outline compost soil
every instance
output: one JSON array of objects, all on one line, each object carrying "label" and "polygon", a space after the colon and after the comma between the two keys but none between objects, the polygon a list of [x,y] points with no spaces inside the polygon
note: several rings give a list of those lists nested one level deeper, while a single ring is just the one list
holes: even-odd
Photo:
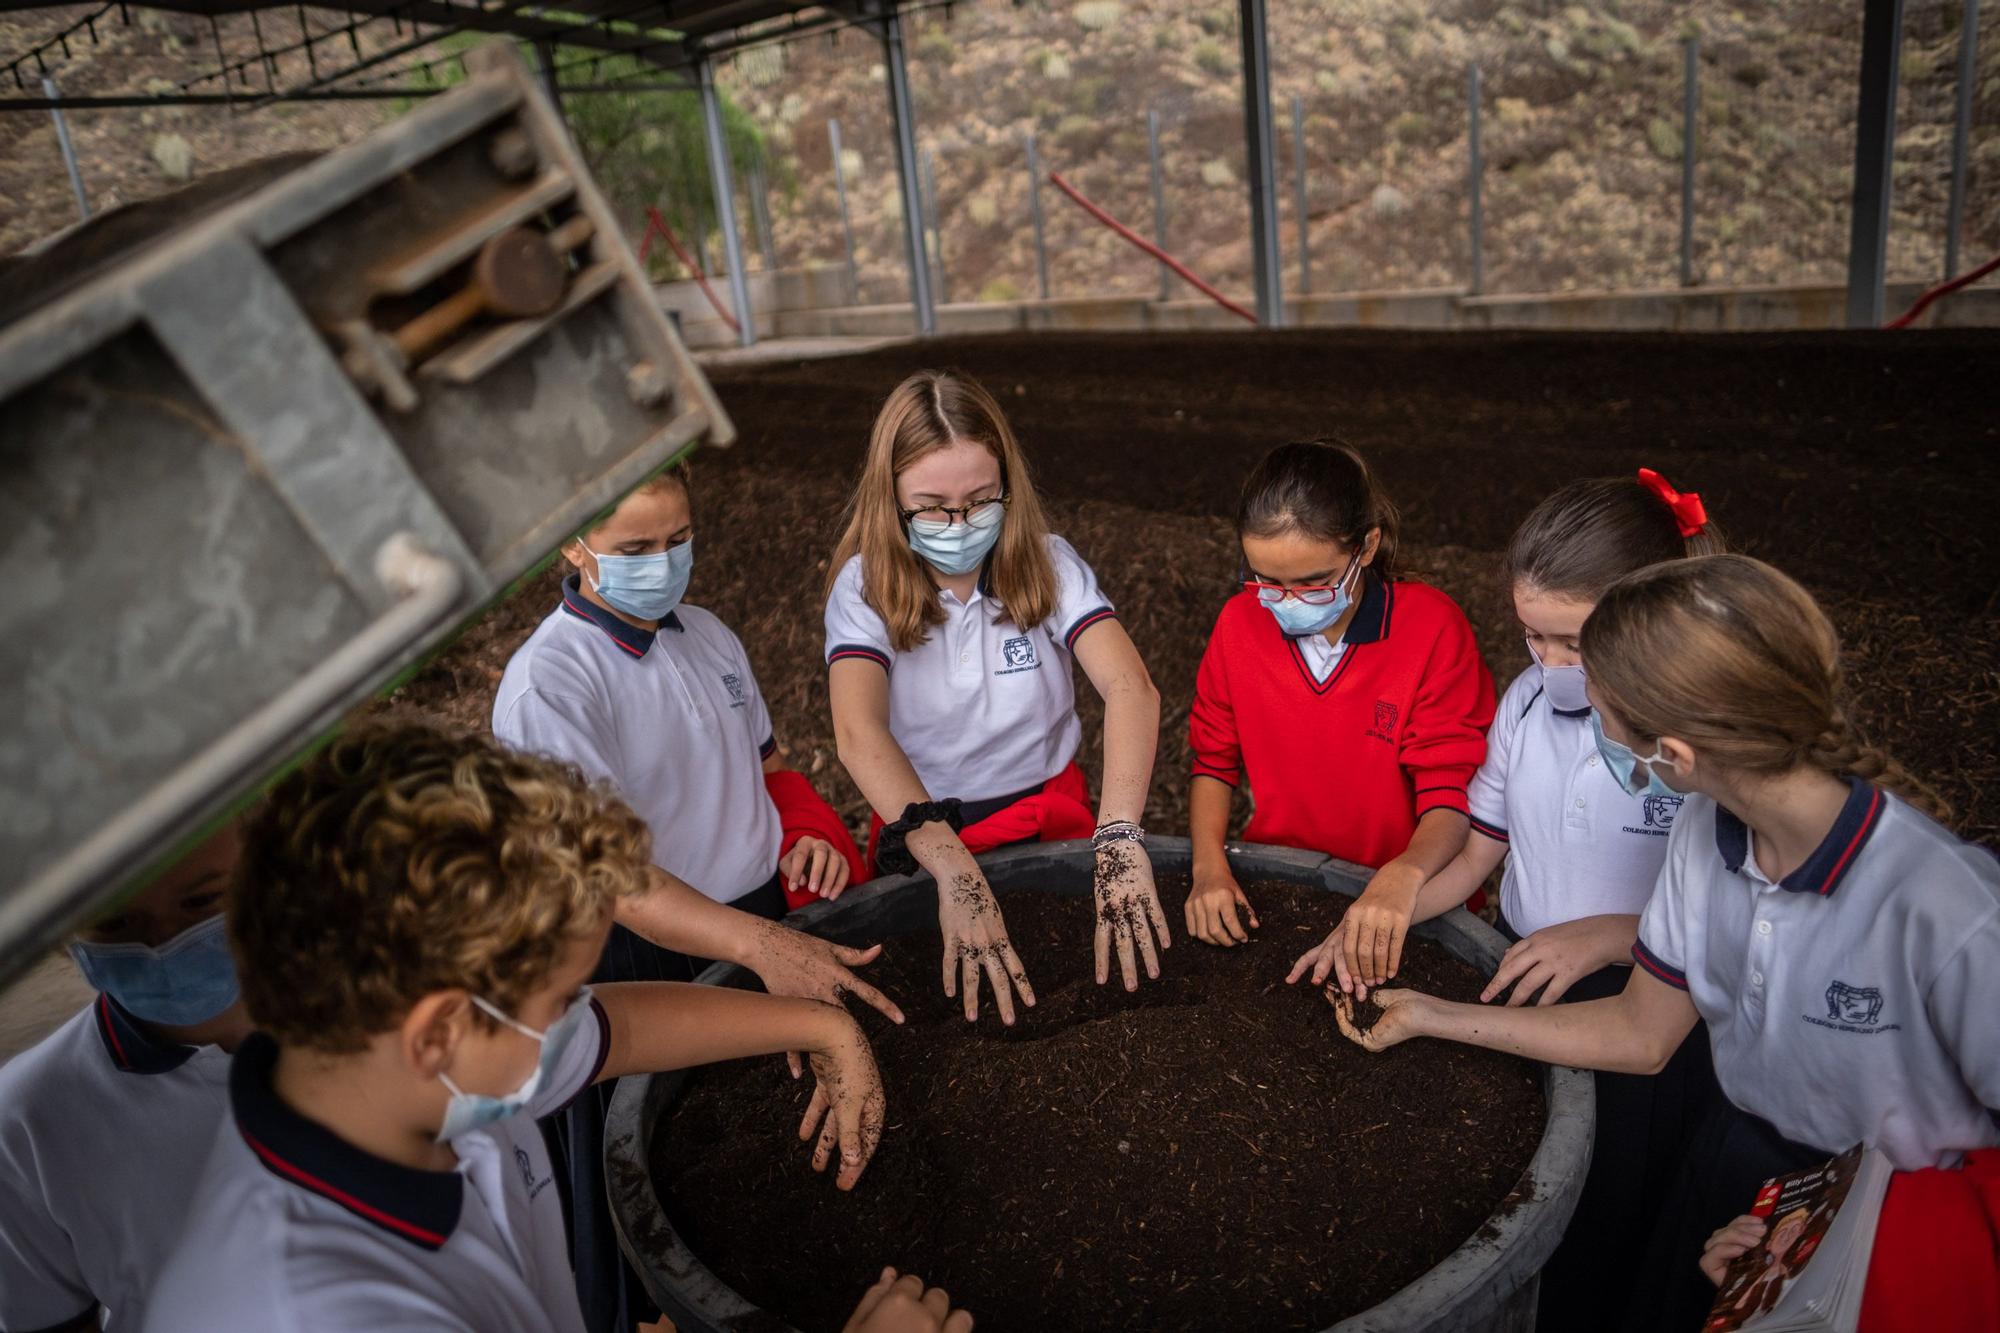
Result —
[{"label": "compost soil", "polygon": [[[2000,333],[1984,330],[1736,335],[1449,333],[1294,330],[1235,333],[1002,335],[894,345],[857,356],[717,368],[712,379],[740,434],[734,446],[697,455],[693,514],[701,539],[688,600],[713,610],[742,637],[783,747],[860,833],[868,808],[836,759],[827,705],[821,612],[830,556],[876,408],[901,376],[926,365],[963,368],[997,392],[1023,445],[1056,527],[1089,560],[1162,691],[1162,737],[1147,819],[1156,830],[1185,831],[1189,764],[1185,721],[1201,651],[1238,568],[1230,521],[1241,480],[1269,446],[1336,433],[1363,449],[1404,514],[1400,562],[1407,575],[1439,585],[1465,608],[1500,687],[1529,664],[1499,568],[1509,534],[1537,501],[1568,480],[1653,467],[1703,498],[1734,544],[1798,576],[1827,607],[1841,633],[1862,727],[1945,793],[1962,834],[2000,849],[2000,638],[2000,547],[1991,498],[2000,492],[2000,426],[1982,370],[2000,349]],[[393,703],[483,727],[505,660],[556,602],[554,572],[531,581],[408,683]],[[1094,692],[1079,678],[1086,773],[1097,780],[1102,712]]]},{"label": "compost soil", "polygon": [[[988,1003],[976,1027],[941,993],[936,930],[894,938],[868,973],[906,1010],[902,1029],[862,1009],[887,1090],[889,1125],[875,1159],[850,1195],[811,1171],[794,1131],[811,1090],[771,1059],[701,1069],[652,1143],[654,1177],[680,1235],[725,1284],[807,1332],[839,1329],[861,1291],[888,1264],[945,1287],[987,1333],[1067,1327],[1116,1329],[1321,1328],[1381,1301],[1445,1257],[1506,1206],[1543,1132],[1544,1106],[1534,1066],[1510,1057],[1439,1042],[1413,1042],[1372,1057],[1344,1039],[1318,988],[1283,983],[1291,962],[1336,922],[1347,900],[1281,883],[1246,884],[1263,924],[1249,945],[1227,950],[1188,940],[1178,925],[1186,877],[1159,884],[1177,925],[1161,976],[1133,993],[1093,983],[1089,898],[1017,891],[1001,901],[1010,936],[1029,970],[1040,1002],[1003,1030]],[[1475,999],[1485,977],[1421,938],[1410,943],[1400,981],[1457,999]]]}]

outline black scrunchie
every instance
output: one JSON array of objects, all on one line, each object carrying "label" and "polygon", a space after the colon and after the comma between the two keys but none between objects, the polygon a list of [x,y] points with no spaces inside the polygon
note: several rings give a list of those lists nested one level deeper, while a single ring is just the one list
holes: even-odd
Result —
[{"label": "black scrunchie", "polygon": [[875,861],[878,874],[915,874],[918,869],[917,861],[905,846],[907,834],[929,822],[944,821],[955,833],[963,829],[962,802],[954,797],[939,801],[913,802],[906,807],[900,819],[883,827],[877,841]]}]

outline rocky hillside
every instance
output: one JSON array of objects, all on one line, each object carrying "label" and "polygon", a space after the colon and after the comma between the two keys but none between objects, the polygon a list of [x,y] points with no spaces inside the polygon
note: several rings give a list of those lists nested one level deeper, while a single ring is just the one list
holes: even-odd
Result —
[{"label": "rocky hillside", "polygon": [[[1845,261],[1860,5],[1825,0],[1269,0],[1286,288],[1299,285],[1290,101],[1302,98],[1313,287],[1323,290],[1463,285],[1467,273],[1466,67],[1483,70],[1487,287],[1497,291],[1657,285],[1675,281],[1678,248],[1683,36],[1701,34],[1697,278],[1708,283],[1838,279]],[[907,24],[921,146],[934,158],[946,295],[954,301],[1033,294],[1035,278],[1023,138],[1032,129],[1044,163],[1141,230],[1151,232],[1145,113],[1160,115],[1170,247],[1224,289],[1244,291],[1249,275],[1236,6],[1226,0],[963,0],[912,15]],[[837,261],[843,251],[826,122],[839,118],[865,297],[901,300],[903,243],[880,49],[860,31],[747,52],[727,66],[724,85],[760,125],[790,187],[772,201],[778,262]],[[166,108],[72,114],[86,181],[99,207],[169,189],[188,174],[283,150],[346,143],[392,112],[384,103],[331,103],[249,110]],[[1925,276],[1940,269],[1960,0],[1908,0],[1891,266],[1900,275]],[[56,71],[69,93],[128,91],[177,82],[214,65],[208,22],[134,8],[132,25],[100,24],[101,45],[79,41]],[[76,214],[46,115],[0,115],[0,253],[72,222]],[[1068,296],[1155,291],[1158,269],[1045,188],[1053,292]],[[1986,6],[1966,247],[1968,265],[2000,247],[2000,9]],[[70,6],[0,16],[0,51],[13,52],[89,8]],[[231,59],[254,50],[245,15],[220,27]],[[294,39],[296,20],[282,13],[267,20],[275,43]],[[401,40],[381,23],[363,31],[364,50]],[[306,11],[316,30],[334,23],[330,12]]]}]

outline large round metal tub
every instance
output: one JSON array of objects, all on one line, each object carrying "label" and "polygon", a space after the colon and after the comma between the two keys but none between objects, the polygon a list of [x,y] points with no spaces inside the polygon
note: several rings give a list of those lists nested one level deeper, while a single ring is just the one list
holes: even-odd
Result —
[{"label": "large round metal tub", "polygon": [[[1485,1226],[1444,1260],[1383,1303],[1339,1323],[1330,1333],[1524,1333],[1533,1328],[1540,1270],[1559,1240],[1575,1206],[1590,1158],[1595,1088],[1588,1072],[1546,1066],[1542,1074],[1547,1113],[1542,1140],[1522,1179]],[[675,1103],[687,1075],[674,1073],[622,1079],[608,1115],[606,1166],[614,1215],[626,1255],[654,1299],[684,1333],[777,1333],[790,1327],[721,1283],[677,1235],[655,1190],[647,1160],[655,1126]],[[863,945],[935,923],[935,890],[930,878],[896,876],[856,886],[834,903],[814,904],[791,917],[792,923],[839,942]],[[1010,848],[978,858],[997,894],[1025,888],[1081,894],[1090,889],[1093,860],[1087,841]],[[1367,870],[1311,852],[1231,843],[1231,864],[1243,879],[1276,879],[1356,895],[1367,881]],[[1478,919],[1459,909],[1414,930],[1479,969],[1491,971],[1506,949],[1505,938]],[[1148,849],[1159,873],[1187,872],[1191,858],[1186,839],[1154,838]],[[705,984],[747,984],[750,979],[733,965],[717,964],[699,979]],[[1179,904],[1167,904],[1179,938]]]}]

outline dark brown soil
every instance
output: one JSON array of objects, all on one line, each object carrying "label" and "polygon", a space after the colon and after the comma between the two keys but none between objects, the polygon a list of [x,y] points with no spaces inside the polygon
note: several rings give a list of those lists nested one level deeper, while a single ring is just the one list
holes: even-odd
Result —
[{"label": "dark brown soil", "polygon": [[[1282,982],[1292,960],[1335,922],[1346,901],[1285,885],[1249,884],[1263,924],[1250,945],[1227,951],[1178,938],[1158,980],[1131,994],[1091,979],[1089,899],[1016,892],[1002,902],[1011,936],[1031,972],[1041,1002],[1008,1031],[988,1013],[976,1027],[940,992],[936,930],[895,939],[871,972],[909,1016],[902,1031],[865,1012],[889,1098],[889,1132],[855,1192],[843,1195],[810,1171],[792,1133],[810,1092],[776,1061],[743,1062],[701,1070],[653,1143],[655,1177],[681,1235],[723,1281],[805,1331],[836,1329],[885,1263],[944,1286],[987,1333],[1067,1327],[1169,1329],[1320,1328],[1381,1301],[1471,1237],[1515,1188],[1541,1134],[1544,1108],[1534,1067],[1511,1057],[1428,1041],[1369,1056],[1344,1040],[1317,989]],[[1460,999],[1475,999],[1484,977],[1424,940],[1404,955],[1408,983]],[[1175,904],[1186,894],[1185,877],[1160,889]]]},{"label": "dark brown soil", "polygon": [[[1092,563],[1163,693],[1162,740],[1147,817],[1156,831],[1186,831],[1186,714],[1200,652],[1238,564],[1228,522],[1242,477],[1271,444],[1336,432],[1363,448],[1404,510],[1404,565],[1453,595],[1470,615],[1488,663],[1503,686],[1527,661],[1498,568],[1507,537],[1536,501],[1567,480],[1652,466],[1703,497],[1739,546],[1801,577],[1840,626],[1863,727],[1946,793],[1965,836],[2000,846],[2000,560],[1991,510],[2000,488],[2000,424],[1982,373],[2000,347],[1993,331],[1766,335],[1446,334],[1306,330],[1272,333],[994,336],[891,346],[863,356],[718,370],[715,383],[741,434],[733,448],[699,456],[694,514],[702,539],[689,600],[715,609],[744,639],[783,746],[858,829],[866,807],[836,761],[826,701],[821,616],[827,561],[876,406],[904,373],[925,365],[957,366],[980,377],[1003,398],[1058,527]],[[555,602],[553,575],[532,583],[401,691],[401,703],[482,726],[505,658]],[[1085,770],[1097,782],[1101,705],[1081,681]]]}]

